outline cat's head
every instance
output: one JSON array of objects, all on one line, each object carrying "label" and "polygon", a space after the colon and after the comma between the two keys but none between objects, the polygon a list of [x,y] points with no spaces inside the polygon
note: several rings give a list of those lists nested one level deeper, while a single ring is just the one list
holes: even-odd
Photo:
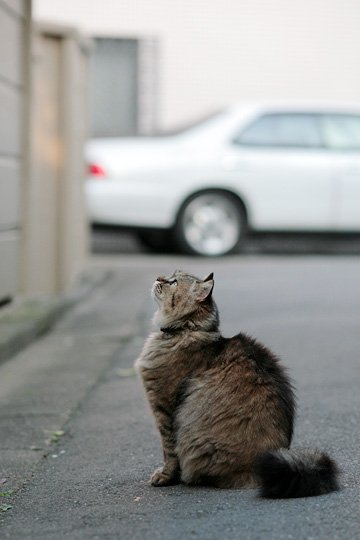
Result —
[{"label": "cat's head", "polygon": [[162,324],[171,324],[177,321],[186,319],[188,317],[217,309],[212,300],[212,293],[214,285],[214,281],[212,272],[202,280],[182,271],[177,270],[171,276],[167,277],[160,276],[156,280],[152,289],[152,293],[159,306],[159,310],[157,319]]}]

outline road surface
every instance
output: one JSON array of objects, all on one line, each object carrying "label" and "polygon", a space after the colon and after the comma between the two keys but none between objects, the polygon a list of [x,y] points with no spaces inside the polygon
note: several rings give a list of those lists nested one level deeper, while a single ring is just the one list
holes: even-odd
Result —
[{"label": "road surface", "polygon": [[[63,318],[49,334],[0,367],[0,492],[6,495],[0,499],[0,538],[56,540],[61,539],[181,540],[188,539],[211,540],[236,538],[250,540],[308,539],[347,540],[359,538],[360,354],[359,335],[360,291],[359,286],[360,262],[357,256],[270,256],[260,255],[236,256],[214,260],[134,254],[92,258],[92,266],[110,270],[109,280]],[[342,470],[342,490],[326,496],[306,499],[269,501],[258,498],[255,490],[221,490],[180,486],[153,489],[147,482],[149,475],[161,462],[161,445],[140,384],[131,368],[149,328],[153,307],[148,291],[156,275],[172,272],[176,267],[203,276],[213,271],[215,275],[214,295],[219,306],[223,333],[228,336],[242,330],[259,338],[281,356],[296,384],[299,407],[293,446],[325,448],[338,462]]]}]

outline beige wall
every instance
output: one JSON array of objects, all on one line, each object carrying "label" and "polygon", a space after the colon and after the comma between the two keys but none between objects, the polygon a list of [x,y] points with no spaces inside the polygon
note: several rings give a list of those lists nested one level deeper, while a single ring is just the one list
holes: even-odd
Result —
[{"label": "beige wall", "polygon": [[360,0],[225,0],[80,0],[34,0],[34,13],[36,18],[74,24],[87,33],[118,36],[154,36],[160,39],[161,52],[160,77],[160,119],[163,126],[170,126],[231,102],[265,98],[351,100],[360,100],[360,65],[358,57],[360,48]]},{"label": "beige wall", "polygon": [[85,137],[87,113],[86,106],[86,82],[87,46],[83,39],[72,29],[61,27],[33,28],[31,17],[31,2],[27,0],[0,0],[0,304],[22,292],[28,295],[63,292],[70,288],[81,269],[87,253],[87,226],[84,208],[84,171],[83,148]]},{"label": "beige wall", "polygon": [[33,33],[33,51],[29,143],[28,181],[25,196],[24,219],[25,242],[24,240],[22,283],[24,292],[30,294],[63,292],[69,288],[82,268],[87,251],[87,225],[84,207],[84,166],[83,148],[86,132],[86,79],[87,49],[82,39],[73,29],[58,27],[35,27]]},{"label": "beige wall", "polygon": [[29,48],[30,37],[29,33],[30,25],[31,2],[24,0],[1,0],[0,5],[0,303],[4,298],[11,297],[18,291],[20,278],[20,259],[22,236],[22,199],[24,184],[24,172],[25,144],[24,135],[26,123],[26,107],[28,79],[27,62],[27,52]]}]

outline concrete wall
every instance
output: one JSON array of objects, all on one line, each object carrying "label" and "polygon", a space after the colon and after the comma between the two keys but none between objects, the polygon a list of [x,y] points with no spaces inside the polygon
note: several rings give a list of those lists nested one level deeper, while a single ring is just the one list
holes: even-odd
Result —
[{"label": "concrete wall", "polygon": [[24,0],[0,0],[0,7],[0,302],[14,295],[19,288],[20,270],[20,255],[22,236],[22,208],[23,178],[25,151],[25,145],[24,134],[26,122],[26,106],[28,83],[27,56],[30,40],[29,36],[30,24],[31,2]]},{"label": "concrete wall", "polygon": [[88,46],[72,28],[52,26],[34,27],[33,33],[33,51],[30,118],[29,127],[29,159],[24,210],[24,231],[22,288],[25,293],[30,294],[63,292],[72,285],[77,274],[81,271],[87,252],[87,225],[84,204],[84,188],[85,166],[83,149],[87,129],[86,78]]},{"label": "concrete wall", "polygon": [[88,47],[78,33],[68,28],[51,27],[33,28],[31,16],[31,2],[27,0],[0,0],[0,305],[20,293],[30,295],[62,292],[69,289],[83,265],[87,252],[87,225],[85,212],[83,183],[85,174],[83,151],[87,125],[86,88]]},{"label": "concrete wall", "polygon": [[169,127],[232,102],[265,98],[298,99],[360,100],[360,64],[358,58],[360,47],[360,0],[206,0],[95,0],[91,1],[34,0],[34,14],[36,18],[74,24],[89,34],[134,37],[159,37],[161,50],[160,81],[160,120],[163,127]]}]

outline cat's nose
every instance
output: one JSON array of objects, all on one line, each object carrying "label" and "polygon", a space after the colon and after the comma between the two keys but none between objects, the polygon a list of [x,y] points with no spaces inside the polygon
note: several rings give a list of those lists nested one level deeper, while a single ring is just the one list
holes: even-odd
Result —
[{"label": "cat's nose", "polygon": [[165,277],[159,276],[161,277],[157,277],[156,281],[160,282],[161,283],[166,283],[167,279],[166,281]]}]

